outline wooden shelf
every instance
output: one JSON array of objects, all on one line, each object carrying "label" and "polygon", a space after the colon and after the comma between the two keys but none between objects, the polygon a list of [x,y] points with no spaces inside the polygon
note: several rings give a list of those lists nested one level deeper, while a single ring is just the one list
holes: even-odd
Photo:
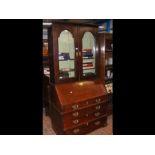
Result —
[{"label": "wooden shelf", "polygon": [[83,60],[92,59],[96,59],[94,58],[83,58]]},{"label": "wooden shelf", "polygon": [[91,73],[87,74],[88,73],[83,73],[83,76],[86,76],[84,77],[92,75],[91,76],[97,75],[95,73]]},{"label": "wooden shelf", "polygon": [[64,71],[66,70],[59,70],[59,72],[70,72],[75,71],[75,69],[72,69],[68,70]]},{"label": "wooden shelf", "polygon": [[71,60],[69,61],[74,60],[76,59],[70,59],[64,60],[66,59],[62,60],[58,60],[61,61],[66,61]]},{"label": "wooden shelf", "polygon": [[86,68],[84,69],[82,70],[89,70],[94,69],[96,68]]},{"label": "wooden shelf", "polygon": [[105,52],[108,52],[106,53],[111,52],[114,50],[106,50],[105,48]]},{"label": "wooden shelf", "polygon": [[113,67],[113,65],[107,65],[106,64],[105,69],[112,69]]},{"label": "wooden shelf", "polygon": [[75,77],[65,77],[59,76],[60,79],[70,79]]},{"label": "wooden shelf", "polygon": [[105,52],[105,59],[108,59],[109,57],[113,57],[112,54],[112,52]]}]

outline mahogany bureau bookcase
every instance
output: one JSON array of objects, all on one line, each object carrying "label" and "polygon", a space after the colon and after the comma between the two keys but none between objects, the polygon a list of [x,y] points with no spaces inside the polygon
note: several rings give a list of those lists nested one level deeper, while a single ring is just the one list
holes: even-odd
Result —
[{"label": "mahogany bureau bookcase", "polygon": [[99,77],[99,54],[97,39],[96,40],[97,32],[97,25],[85,25],[81,24],[69,23],[53,22],[51,26],[48,31],[48,36],[50,71],[51,76],[50,77],[50,100],[49,111],[53,128],[56,134],[71,134],[69,135],[78,134],[85,134],[90,132],[96,129],[107,125],[107,92],[102,80]]}]

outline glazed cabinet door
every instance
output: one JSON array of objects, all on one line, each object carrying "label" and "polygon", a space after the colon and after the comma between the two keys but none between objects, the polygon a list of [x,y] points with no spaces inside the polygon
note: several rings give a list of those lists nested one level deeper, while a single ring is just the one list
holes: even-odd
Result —
[{"label": "glazed cabinet door", "polygon": [[96,45],[96,34],[97,30],[96,27],[81,27],[83,26],[79,27],[79,32],[78,30],[79,36],[79,46],[80,64],[80,79],[87,79],[97,77],[97,73],[98,73],[97,69],[98,61],[98,55]]},{"label": "glazed cabinet door", "polygon": [[57,83],[62,82],[74,81],[77,80],[77,63],[76,59],[77,41],[76,37],[77,35],[77,28],[76,26],[72,26],[65,24],[66,25],[60,24],[54,24],[52,28],[53,30],[53,47],[54,57],[53,55],[54,60],[53,60],[55,65],[54,68],[55,78]]}]

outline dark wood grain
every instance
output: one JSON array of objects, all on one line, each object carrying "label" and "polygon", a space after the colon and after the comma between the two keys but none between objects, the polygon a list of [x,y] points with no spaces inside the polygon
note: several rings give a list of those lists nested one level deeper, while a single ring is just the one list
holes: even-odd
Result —
[{"label": "dark wood grain", "polygon": [[98,128],[103,127],[107,125],[107,117],[101,117],[103,118],[96,119],[92,121],[87,122],[84,124],[80,126],[75,127],[70,129],[65,130],[64,133],[70,135],[80,135],[88,133]]},{"label": "dark wood grain", "polygon": [[[102,80],[100,79],[99,72],[100,59],[99,58],[100,54],[99,53],[99,43],[97,37],[97,26],[91,25],[65,24],[63,23],[53,22],[52,27],[48,30],[49,42],[49,47],[50,69],[51,77],[49,91],[50,97],[49,108],[52,126],[56,134],[84,134],[92,131],[102,126],[106,126],[107,122],[107,107],[108,99],[107,92]],[[60,35],[63,30],[67,30],[71,32],[73,36],[74,40],[74,45],[76,49],[75,54],[75,78],[59,79],[59,70],[58,51],[59,53],[58,46],[58,39]],[[85,78],[82,74],[82,39],[85,32],[91,32],[96,40],[96,62],[95,67],[97,75],[90,75]],[[78,111],[78,117],[76,115]]]},{"label": "dark wood grain", "polygon": [[[102,82],[97,80],[98,81],[84,81],[81,86],[81,82],[76,82],[60,84],[51,84],[51,95],[50,110],[53,127],[56,133],[59,134],[64,134],[69,132],[64,132],[64,130],[68,130],[69,128],[73,128],[77,126],[83,126],[83,124],[98,118],[107,116],[107,106],[108,98],[106,90]],[[78,112],[78,116],[76,116],[77,111]]]}]

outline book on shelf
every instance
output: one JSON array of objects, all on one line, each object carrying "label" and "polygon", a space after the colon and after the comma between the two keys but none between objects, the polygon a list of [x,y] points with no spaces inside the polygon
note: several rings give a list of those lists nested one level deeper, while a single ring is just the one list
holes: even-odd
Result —
[{"label": "book on shelf", "polygon": [[59,56],[59,60],[64,60],[64,57],[63,56]]},{"label": "book on shelf", "polygon": [[94,75],[96,74],[92,72],[86,72],[88,73],[83,73],[83,76],[87,76]]},{"label": "book on shelf", "polygon": [[92,52],[92,49],[83,49],[82,52]]},{"label": "book on shelf", "polygon": [[83,63],[83,67],[93,67],[93,63]]},{"label": "book on shelf", "polygon": [[59,60],[66,60],[70,59],[70,57],[69,53],[59,53]]},{"label": "book on shelf", "polygon": [[83,57],[93,57],[93,53],[91,52],[84,52],[83,55]]},{"label": "book on shelf", "polygon": [[91,59],[89,58],[94,59],[93,56],[86,56],[88,57],[84,56],[81,58],[86,59]]},{"label": "book on shelf", "polygon": [[85,61],[87,62],[83,62],[83,64],[92,64],[94,62],[90,61]]},{"label": "book on shelf", "polygon": [[87,69],[85,70],[91,69],[89,70],[96,69],[94,67],[90,66],[91,67],[87,66],[89,67],[83,67],[83,70]]}]

